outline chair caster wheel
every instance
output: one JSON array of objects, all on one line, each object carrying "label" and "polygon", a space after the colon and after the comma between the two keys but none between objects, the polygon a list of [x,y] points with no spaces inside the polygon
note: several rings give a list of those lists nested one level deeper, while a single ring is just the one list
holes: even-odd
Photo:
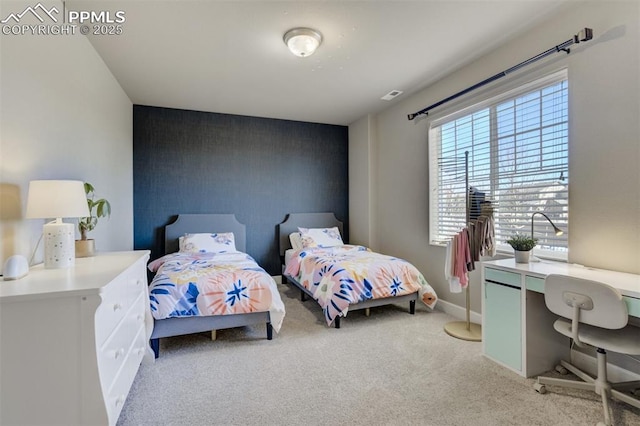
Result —
[{"label": "chair caster wheel", "polygon": [[558,365],[555,367],[555,371],[562,375],[564,375],[568,374],[568,370],[563,366],[562,365]]},{"label": "chair caster wheel", "polygon": [[538,383],[534,383],[534,385],[533,386],[536,391],[541,394],[545,394],[547,392],[546,390],[546,386],[543,384]]}]

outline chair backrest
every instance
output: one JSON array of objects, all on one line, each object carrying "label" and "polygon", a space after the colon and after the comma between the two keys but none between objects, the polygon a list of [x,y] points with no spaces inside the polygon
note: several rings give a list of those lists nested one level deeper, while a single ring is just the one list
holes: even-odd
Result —
[{"label": "chair backrest", "polygon": [[[594,326],[609,329],[619,329],[625,327],[628,321],[628,312],[626,304],[621,295],[615,288],[600,282],[561,275],[553,274],[546,277],[544,285],[545,303],[549,310],[560,316]],[[579,312],[575,309],[575,305],[579,305]]]}]

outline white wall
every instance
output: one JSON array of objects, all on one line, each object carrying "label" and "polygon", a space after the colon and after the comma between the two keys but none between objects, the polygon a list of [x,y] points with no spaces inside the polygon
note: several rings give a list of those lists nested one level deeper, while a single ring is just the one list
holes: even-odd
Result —
[{"label": "white wall", "polygon": [[[95,238],[98,251],[127,250],[133,248],[132,120],[132,103],[86,38],[79,35],[51,36],[36,35],[0,36],[0,77],[1,81],[0,132],[0,180],[3,190],[2,200],[5,207],[8,203],[5,190],[14,188],[24,217],[29,180],[38,179],[76,179],[91,182],[96,189],[97,195],[108,199],[113,207],[110,220],[101,219],[97,227],[88,237]],[[42,231],[43,220],[27,220],[3,216],[0,226],[0,261],[13,254],[30,255]],[[9,3],[0,9],[2,17],[15,10],[7,10],[17,4],[23,7],[23,3]],[[42,245],[35,260],[42,262]]]},{"label": "white wall", "polygon": [[[519,73],[545,73],[566,66],[569,72],[570,98],[570,198],[569,261],[596,267],[640,274],[640,141],[640,97],[640,43],[639,30],[640,2],[575,2],[566,11],[554,16],[550,20],[417,94],[372,117],[377,137],[370,140],[379,157],[374,170],[376,183],[372,189],[377,201],[373,210],[350,210],[350,221],[366,220],[375,223],[374,232],[378,250],[408,259],[422,271],[441,299],[464,306],[464,294],[451,294],[443,277],[444,248],[429,246],[428,224],[428,119],[406,120],[408,115],[567,40],[585,26],[594,29],[594,40],[573,47],[571,55],[557,54]],[[480,313],[480,278],[477,270],[471,277],[471,310]],[[350,141],[350,146],[357,150],[349,152],[350,162],[364,155],[367,144],[361,141]],[[350,188],[352,194],[358,188]]]},{"label": "white wall", "polygon": [[349,152],[355,152],[360,154],[349,158],[348,174],[349,178],[349,212],[357,212],[355,219],[350,216],[349,225],[349,243],[372,247],[372,219],[369,213],[373,207],[372,190],[373,171],[376,167],[373,163],[374,156],[372,142],[374,138],[372,126],[373,121],[372,116],[368,115],[349,126]]}]

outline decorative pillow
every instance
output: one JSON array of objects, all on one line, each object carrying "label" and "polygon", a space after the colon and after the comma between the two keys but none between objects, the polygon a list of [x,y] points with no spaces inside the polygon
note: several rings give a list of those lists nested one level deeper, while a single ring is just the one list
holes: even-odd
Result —
[{"label": "decorative pillow", "polygon": [[340,246],[344,244],[341,238],[339,230],[336,226],[331,228],[298,228],[300,232],[303,248],[322,247],[327,247]]},{"label": "decorative pillow", "polygon": [[208,233],[186,234],[182,237],[179,238],[179,246],[180,252],[189,253],[203,253],[207,252],[211,253],[236,252],[234,234],[230,232],[226,233]]},{"label": "decorative pillow", "polygon": [[302,235],[298,232],[294,232],[289,235],[290,244],[291,243],[292,250],[302,250],[303,246],[301,236]]}]

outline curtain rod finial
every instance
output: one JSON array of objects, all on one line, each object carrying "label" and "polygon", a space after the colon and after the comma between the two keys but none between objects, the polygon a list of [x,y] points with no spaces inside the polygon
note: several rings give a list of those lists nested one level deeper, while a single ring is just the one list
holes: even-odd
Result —
[{"label": "curtain rod finial", "polygon": [[590,28],[585,28],[581,30],[580,30],[577,35],[574,36],[574,43],[578,44],[577,43],[591,40],[593,37],[593,30]]}]

